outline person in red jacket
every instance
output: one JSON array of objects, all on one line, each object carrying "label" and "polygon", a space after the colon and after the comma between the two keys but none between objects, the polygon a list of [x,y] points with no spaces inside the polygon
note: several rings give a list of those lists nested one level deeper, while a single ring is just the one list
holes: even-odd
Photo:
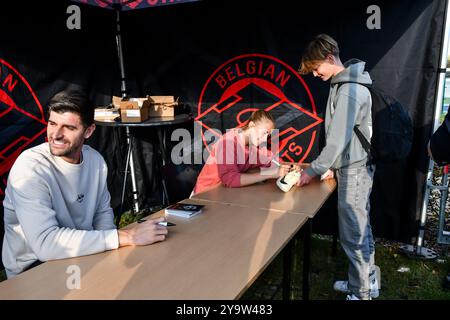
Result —
[{"label": "person in red jacket", "polygon": [[[265,146],[269,136],[275,127],[275,121],[269,112],[262,110],[253,112],[246,124],[242,127],[229,130],[219,140],[213,147],[209,156],[204,166],[197,179],[192,195],[203,192],[221,183],[225,186],[234,188],[253,184],[285,175],[291,166],[285,165],[278,166],[279,161],[278,157],[273,162],[274,156]],[[248,172],[249,170],[260,168],[260,172]]]}]

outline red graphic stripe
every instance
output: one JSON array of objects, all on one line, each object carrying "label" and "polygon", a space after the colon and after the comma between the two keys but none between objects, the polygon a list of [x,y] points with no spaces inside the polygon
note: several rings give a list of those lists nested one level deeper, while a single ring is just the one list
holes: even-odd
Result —
[{"label": "red graphic stripe", "polygon": [[28,142],[30,139],[26,137],[22,136],[21,137],[12,142],[11,144],[1,151],[0,152],[0,157],[1,159],[5,159],[8,158],[4,155],[7,153],[8,153],[9,149],[11,149],[17,145],[21,142],[23,141]]},{"label": "red graphic stripe", "polygon": [[23,113],[42,123],[46,125],[47,124],[45,120],[44,112],[43,108],[34,91],[29,84],[25,78],[13,67],[7,62],[5,60],[1,59],[0,60],[0,64],[4,64],[5,65],[13,71],[23,82],[29,90],[33,97],[40,111],[41,115],[41,119],[38,119],[30,114],[24,111]]},{"label": "red graphic stripe", "polygon": [[23,114],[39,122],[44,125],[46,125],[47,124],[45,120],[40,119],[26,111],[18,107],[14,101],[8,96],[4,90],[0,89],[0,101],[6,104],[11,108],[6,109],[6,111],[0,114],[0,117],[5,115],[7,113],[14,109]]},{"label": "red graphic stripe", "polygon": [[220,114],[221,113],[228,109],[237,103],[242,100],[242,97],[236,95],[232,95],[237,99],[226,105],[226,106],[219,109],[216,107],[221,104],[225,101],[231,97],[226,97],[221,99],[218,103],[214,104],[213,106],[209,108],[202,114],[196,117],[196,120],[198,120],[213,110]]},{"label": "red graphic stripe", "polygon": [[[4,160],[0,163],[0,176],[2,176],[8,172],[11,168],[14,162],[22,151],[24,149],[35,140],[40,137],[40,136],[46,132],[46,128],[45,128],[31,138],[28,139],[27,143],[24,144],[16,150]],[[17,140],[22,140],[22,137],[20,137],[11,144],[15,144],[19,141]],[[3,150],[5,150],[9,149],[11,145],[6,148]],[[2,154],[4,154],[4,151],[2,151]]]}]

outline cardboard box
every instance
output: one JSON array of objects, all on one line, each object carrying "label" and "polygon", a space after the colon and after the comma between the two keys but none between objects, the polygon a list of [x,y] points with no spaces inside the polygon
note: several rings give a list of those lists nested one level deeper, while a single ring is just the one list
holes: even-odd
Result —
[{"label": "cardboard box", "polygon": [[128,100],[122,101],[122,98],[114,96],[113,99],[113,106],[120,108],[121,120],[123,122],[142,122],[148,119],[149,114],[148,110],[149,106],[148,98],[129,98]]},{"label": "cardboard box", "polygon": [[149,117],[164,117],[169,116],[173,117],[175,113],[174,109],[178,104],[178,99],[175,100],[175,96],[147,96],[150,103],[149,110]]},{"label": "cardboard box", "polygon": [[178,105],[178,100],[173,96],[148,96],[144,98],[130,98],[126,101],[122,101],[121,97],[113,96],[113,105],[120,108],[123,122],[139,122],[147,120],[150,117],[173,117],[175,113],[173,108]]}]

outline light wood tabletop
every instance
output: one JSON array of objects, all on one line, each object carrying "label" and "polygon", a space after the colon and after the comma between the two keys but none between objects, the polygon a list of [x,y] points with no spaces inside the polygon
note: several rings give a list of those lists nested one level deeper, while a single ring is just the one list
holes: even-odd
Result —
[{"label": "light wood tabletop", "polygon": [[336,189],[336,183],[335,179],[320,181],[316,177],[308,185],[300,187],[293,186],[291,190],[285,193],[278,188],[275,179],[268,180],[261,183],[239,188],[228,188],[221,185],[202,193],[194,195],[192,199],[199,199],[213,202],[238,205],[240,206],[300,214],[313,218],[318,211],[331,194]]},{"label": "light wood tabletop", "polygon": [[[308,219],[305,215],[258,209],[245,207],[191,199],[184,202],[206,204],[202,213],[190,219],[186,219],[169,216],[167,220],[177,224],[169,229],[167,241],[143,247],[128,247],[88,256],[47,262],[12,279],[0,283],[0,299],[232,299],[239,298],[290,240]],[[71,265],[79,267],[81,276],[80,289],[67,289],[67,282],[71,274],[65,273]],[[155,217],[165,214],[161,211],[151,216]]]}]

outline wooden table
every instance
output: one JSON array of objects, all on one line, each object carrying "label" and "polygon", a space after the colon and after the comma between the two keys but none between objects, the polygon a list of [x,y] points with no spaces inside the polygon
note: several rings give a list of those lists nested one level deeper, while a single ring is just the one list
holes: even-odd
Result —
[{"label": "wooden table", "polygon": [[[190,219],[170,217],[169,221],[176,222],[176,226],[169,229],[170,233],[166,241],[148,246],[140,247],[127,247],[95,255],[47,262],[12,279],[0,283],[0,299],[234,299],[239,298],[307,221],[306,215],[259,209],[207,201],[191,199],[188,201],[206,205],[202,213]],[[66,283],[69,276],[66,271],[71,264],[81,268],[81,289],[67,289]],[[162,215],[162,210],[154,216]]]},{"label": "wooden table", "polygon": [[[309,286],[311,257],[311,248],[312,220],[323,204],[336,188],[336,180],[332,179],[321,181],[316,177],[307,185],[301,187],[293,186],[291,190],[286,193],[280,190],[276,185],[276,180],[272,179],[261,183],[245,187],[235,188],[227,188],[221,185],[199,194],[193,196],[193,199],[199,199],[213,203],[219,203],[232,204],[246,208],[269,210],[282,213],[286,212],[294,214],[306,215],[310,218],[302,229],[304,249],[303,254],[303,270],[302,293],[303,299],[308,300],[310,288]],[[285,267],[284,274],[289,275],[288,266],[292,265],[292,244],[285,251],[284,263]],[[288,298],[290,294],[289,290],[285,284],[283,291],[283,298]],[[290,277],[284,281],[290,284]]]},{"label": "wooden table", "polygon": [[310,184],[302,187],[293,186],[289,192],[285,193],[276,186],[276,180],[272,179],[261,183],[245,187],[235,188],[227,188],[221,185],[202,193],[195,195],[191,198],[204,200],[212,202],[238,205],[240,206],[283,212],[287,212],[306,215],[312,218],[318,211],[336,187],[336,182],[334,179],[326,180],[320,182],[317,178],[312,180]]}]

